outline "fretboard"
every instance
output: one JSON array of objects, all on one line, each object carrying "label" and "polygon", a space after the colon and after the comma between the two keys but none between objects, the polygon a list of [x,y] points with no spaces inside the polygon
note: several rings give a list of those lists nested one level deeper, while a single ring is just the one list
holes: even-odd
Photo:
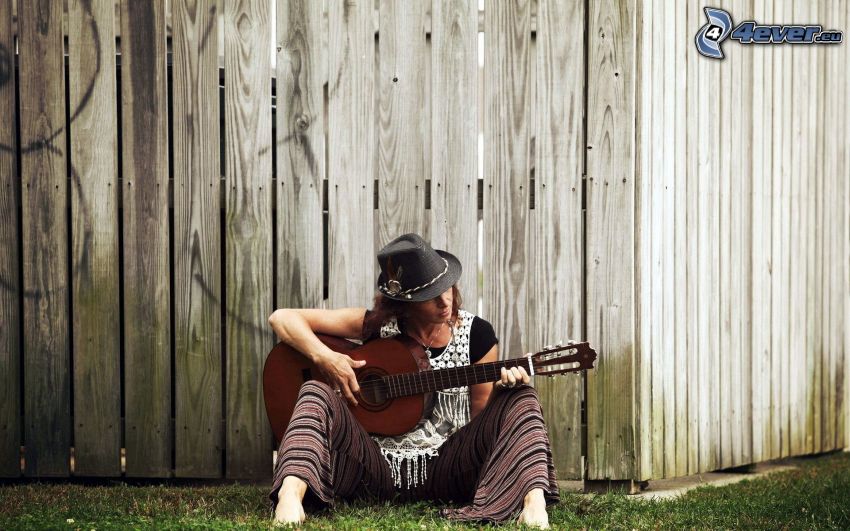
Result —
[{"label": "fretboard", "polygon": [[481,363],[451,368],[442,369],[386,376],[382,378],[387,387],[387,392],[391,398],[414,395],[446,389],[496,381],[501,379],[501,369],[519,366],[523,366],[530,375],[528,358],[518,358],[486,363]]}]

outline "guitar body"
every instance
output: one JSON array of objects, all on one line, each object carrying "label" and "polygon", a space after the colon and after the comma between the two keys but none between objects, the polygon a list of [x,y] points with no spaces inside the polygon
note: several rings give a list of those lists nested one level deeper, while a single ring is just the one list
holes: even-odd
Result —
[{"label": "guitar body", "polygon": [[[428,395],[424,394],[394,398],[387,398],[382,386],[369,384],[385,376],[431,370],[430,362],[420,345],[405,335],[384,339],[378,339],[359,345],[348,340],[317,333],[318,338],[332,350],[349,356],[355,360],[366,360],[366,365],[354,371],[361,389],[357,407],[348,406],[356,418],[369,434],[395,436],[408,432],[421,420]],[[314,379],[328,384],[320,370],[301,353],[280,341],[267,356],[263,373],[263,391],[266,410],[277,442],[282,439],[293,413],[300,389],[304,382]]]}]

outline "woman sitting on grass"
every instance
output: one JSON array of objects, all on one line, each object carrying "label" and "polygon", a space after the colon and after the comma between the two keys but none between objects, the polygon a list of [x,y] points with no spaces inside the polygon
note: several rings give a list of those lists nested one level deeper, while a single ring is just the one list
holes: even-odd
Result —
[{"label": "woman sitting on grass", "polygon": [[405,334],[422,344],[434,369],[498,361],[497,339],[490,323],[462,309],[457,284],[462,266],[453,254],[433,249],[417,234],[406,234],[390,242],[377,256],[381,268],[374,308],[314,309],[278,309],[268,320],[279,338],[308,357],[320,368],[330,385],[313,380],[302,384],[295,410],[279,447],[270,499],[274,506],[274,520],[283,523],[299,523],[305,519],[304,505],[332,504],[335,498],[350,499],[369,496],[377,499],[436,500],[465,504],[458,508],[441,510],[446,518],[465,521],[486,520],[496,522],[515,521],[548,528],[547,504],[557,503],[559,497],[547,434],[538,399],[523,368],[502,369],[501,381],[438,391],[433,407],[412,431],[398,437],[370,436],[358,423],[346,405],[356,407],[359,388],[353,369],[366,363],[329,349],[317,338],[316,333],[367,340]]}]

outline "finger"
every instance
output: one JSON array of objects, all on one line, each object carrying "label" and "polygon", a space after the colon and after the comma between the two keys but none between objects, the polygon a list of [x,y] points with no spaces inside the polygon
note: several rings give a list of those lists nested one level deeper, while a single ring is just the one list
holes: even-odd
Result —
[{"label": "finger", "polygon": [[504,366],[501,370],[501,379],[500,381],[502,385],[506,385],[510,383],[507,370]]},{"label": "finger", "polygon": [[354,360],[349,356],[346,355],[345,358],[348,362],[351,367],[358,368],[362,367],[366,364],[366,360]]},{"label": "finger", "polygon": [[506,371],[506,375],[508,382],[507,380],[508,385],[512,386],[516,384],[516,377],[512,369],[508,371]]},{"label": "finger", "polygon": [[348,381],[349,385],[350,388],[353,393],[358,393],[360,392],[360,388],[359,383],[356,378],[354,374],[350,374],[348,377]]},{"label": "finger", "polygon": [[523,381],[521,382],[527,384],[530,382],[530,378],[526,370],[522,367],[518,367],[520,373],[520,377],[519,380]]},{"label": "finger", "polygon": [[511,369],[511,373],[514,378],[515,381],[519,381],[522,380],[522,376],[521,369],[520,367],[512,367]]},{"label": "finger", "polygon": [[352,406],[357,406],[357,401],[349,388],[348,384],[346,381],[341,387],[343,394]]}]

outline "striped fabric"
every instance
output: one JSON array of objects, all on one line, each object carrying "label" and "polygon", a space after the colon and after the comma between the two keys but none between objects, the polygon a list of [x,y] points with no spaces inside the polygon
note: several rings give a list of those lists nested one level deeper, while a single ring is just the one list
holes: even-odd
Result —
[{"label": "striped fabric", "polygon": [[389,468],[377,445],[353,417],[343,400],[322,382],[310,381],[302,385],[294,414],[279,448],[270,497],[272,512],[277,502],[277,494],[285,476],[294,475],[304,480],[309,486],[304,502],[305,509],[334,503],[334,498],[348,500],[364,497],[376,499],[427,500],[459,503],[461,507],[442,509],[442,515],[453,520],[503,522],[515,518],[522,508],[524,495],[534,488],[543,488],[548,506],[557,503],[559,495],[548,439],[536,391],[527,386],[495,391],[486,408],[445,442],[436,458],[429,460],[426,482],[411,490],[394,487]]}]

